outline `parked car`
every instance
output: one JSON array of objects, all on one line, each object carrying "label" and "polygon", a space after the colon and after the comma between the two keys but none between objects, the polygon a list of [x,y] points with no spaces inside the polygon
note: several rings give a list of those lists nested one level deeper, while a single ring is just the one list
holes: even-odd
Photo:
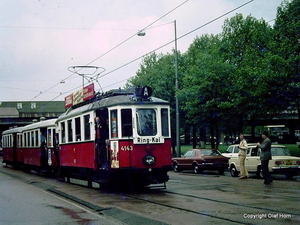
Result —
[{"label": "parked car", "polygon": [[[239,147],[238,149],[239,144],[233,144],[235,145],[230,145],[225,152],[226,153],[222,153],[222,155],[230,158],[234,157],[238,157],[238,155]],[[248,147],[250,148],[252,147],[256,147],[256,144],[252,143],[248,143]],[[247,154],[249,151],[248,149]]]},{"label": "parked car", "polygon": [[179,172],[183,170],[193,170],[195,174],[196,173],[199,173],[205,170],[215,170],[219,172],[219,174],[224,174],[225,169],[229,168],[228,167],[229,158],[228,157],[224,157],[218,150],[212,149],[191,149],[186,152],[182,157],[174,158],[172,160],[172,165],[173,169],[175,172]]},{"label": "parked car", "polygon": [[[283,174],[289,179],[296,175],[300,170],[300,157],[291,156],[289,151],[286,146],[280,145],[272,145],[271,148],[272,160],[269,161],[269,172],[276,174]],[[256,173],[257,176],[262,178],[263,176],[261,172],[260,149],[252,144],[248,144],[249,147],[247,151],[247,156],[245,161],[245,165],[249,173]],[[228,150],[222,155],[226,156],[230,156],[229,164],[230,174],[234,177],[238,176],[240,169],[238,154],[235,151],[238,145],[233,145],[228,147]]]}]

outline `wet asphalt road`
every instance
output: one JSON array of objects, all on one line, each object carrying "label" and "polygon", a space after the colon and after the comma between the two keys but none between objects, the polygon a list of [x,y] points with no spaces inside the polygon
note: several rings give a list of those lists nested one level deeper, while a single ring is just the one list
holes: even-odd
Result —
[{"label": "wet asphalt road", "polygon": [[14,224],[29,225],[38,224],[36,225],[53,224],[104,224],[111,225],[116,223],[107,220],[101,216],[85,209],[77,205],[56,196],[37,187],[25,183],[14,177],[0,173],[0,224],[10,225]]},{"label": "wet asphalt road", "polygon": [[[80,207],[87,208],[96,214],[83,213],[81,218],[89,217],[92,221],[77,220],[78,224],[93,224],[94,215],[98,215],[102,218],[121,224],[183,224],[187,225],[194,224],[300,224],[300,175],[291,180],[287,180],[283,175],[273,175],[274,183],[268,186],[264,185],[262,180],[252,175],[249,179],[239,180],[230,176],[228,172],[221,176],[214,172],[199,174],[188,172],[179,173],[169,172],[170,180],[167,184],[167,189],[137,191],[130,193],[104,191],[96,188],[87,188],[83,186],[65,183],[55,179],[51,179],[0,166],[1,183],[0,188],[12,186],[7,184],[3,185],[2,178],[6,182],[13,178],[18,182],[26,183],[27,187],[23,192],[29,192],[32,197],[38,188],[47,194],[51,193],[68,199]],[[62,209],[59,204],[54,202],[47,204],[50,211],[43,213],[44,215],[55,214],[66,220],[77,221],[73,218],[69,218]],[[19,208],[15,208],[11,204],[11,208],[6,210],[16,212]],[[84,183],[72,179],[72,183]],[[0,205],[4,205],[0,197]],[[36,207],[31,211],[38,211]],[[55,224],[66,224],[64,223],[51,223]]]}]

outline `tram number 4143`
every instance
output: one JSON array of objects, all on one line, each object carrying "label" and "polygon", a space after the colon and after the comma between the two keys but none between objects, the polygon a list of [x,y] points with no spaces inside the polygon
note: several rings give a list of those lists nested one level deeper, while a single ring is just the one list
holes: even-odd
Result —
[{"label": "tram number 4143", "polygon": [[124,151],[132,151],[133,150],[133,146],[121,146],[121,150]]}]

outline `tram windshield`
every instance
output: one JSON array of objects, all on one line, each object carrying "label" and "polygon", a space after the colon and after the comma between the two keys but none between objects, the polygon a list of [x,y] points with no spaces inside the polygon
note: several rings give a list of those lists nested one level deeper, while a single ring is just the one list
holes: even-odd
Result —
[{"label": "tram windshield", "polygon": [[155,110],[151,109],[139,109],[136,111],[137,123],[137,127],[138,135],[143,136],[153,136],[157,134],[157,121],[156,114]]}]

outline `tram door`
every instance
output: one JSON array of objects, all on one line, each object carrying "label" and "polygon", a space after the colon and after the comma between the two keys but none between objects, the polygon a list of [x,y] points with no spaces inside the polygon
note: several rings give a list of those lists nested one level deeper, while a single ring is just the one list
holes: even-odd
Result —
[{"label": "tram door", "polygon": [[41,128],[40,131],[40,145],[41,157],[41,161],[42,159],[41,165],[46,166],[47,164],[47,128]]},{"label": "tram door", "polygon": [[95,130],[95,142],[97,145],[97,153],[96,151],[99,166],[103,167],[107,166],[109,157],[109,153],[108,148],[106,141],[109,137],[109,133],[108,116],[108,110],[106,109],[96,110]]}]

